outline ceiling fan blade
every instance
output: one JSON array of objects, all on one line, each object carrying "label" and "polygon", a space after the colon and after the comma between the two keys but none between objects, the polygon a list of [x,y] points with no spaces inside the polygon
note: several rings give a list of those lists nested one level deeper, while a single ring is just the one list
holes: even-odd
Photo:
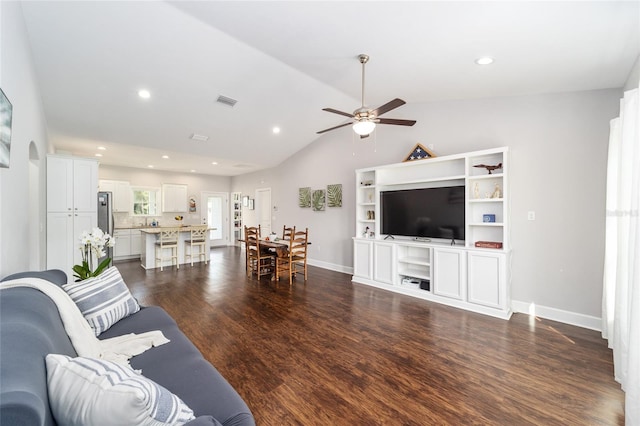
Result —
[{"label": "ceiling fan blade", "polygon": [[401,99],[397,98],[396,98],[372,111],[372,114],[377,117],[387,112],[392,110],[405,104],[406,102]]},{"label": "ceiling fan blade", "polygon": [[323,111],[331,112],[337,114],[345,116],[352,118],[354,117],[354,115],[349,113],[344,112],[330,108],[323,108]]},{"label": "ceiling fan blade", "polygon": [[321,134],[332,130],[347,126],[352,124],[352,122],[346,122],[348,123],[344,123],[337,126],[322,130],[317,132],[317,134]]},{"label": "ceiling fan blade", "polygon": [[412,126],[417,122],[414,120],[394,119],[385,118],[382,118],[378,119],[380,124],[381,124],[401,125],[406,126]]}]

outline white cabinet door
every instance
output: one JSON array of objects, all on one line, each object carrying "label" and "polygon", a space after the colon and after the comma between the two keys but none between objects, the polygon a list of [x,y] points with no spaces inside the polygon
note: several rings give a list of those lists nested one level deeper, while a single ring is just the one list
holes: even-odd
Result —
[{"label": "white cabinet door", "polygon": [[68,282],[73,282],[72,276],[69,275],[74,264],[74,249],[80,254],[79,247],[79,241],[76,245],[73,240],[74,231],[73,226],[74,221],[72,212],[55,212],[47,214],[47,239],[46,243],[47,249],[47,269],[59,269],[66,272],[68,277]]},{"label": "white cabinet door", "polygon": [[132,209],[132,195],[130,183],[126,181],[114,181],[113,212],[130,212]]},{"label": "white cabinet door", "polygon": [[140,255],[141,253],[142,235],[140,230],[131,229],[131,250],[130,254],[133,255]]},{"label": "white cabinet door", "polygon": [[112,192],[112,206],[113,212],[130,212],[132,209],[132,192],[130,184],[128,181],[100,180],[99,183],[99,187],[100,191],[108,192]]},{"label": "white cabinet door", "polygon": [[47,212],[64,212],[73,210],[73,160],[69,158],[53,157],[47,157]]},{"label": "white cabinet door", "polygon": [[376,242],[374,245],[374,261],[373,265],[374,273],[374,280],[383,283],[393,285],[394,281],[395,249],[394,251],[395,244]]},{"label": "white cabinet door", "polygon": [[434,250],[434,265],[433,292],[438,295],[457,299],[464,300],[466,284],[465,275],[466,258],[464,251],[452,249],[442,249],[438,248]]},{"label": "white cabinet door", "polygon": [[[91,232],[97,225],[97,212],[74,212],[73,217],[73,235],[72,239],[73,253],[73,265],[82,263],[82,254],[80,247],[81,242],[80,239],[84,231],[85,232]],[[94,268],[98,266],[95,263]]]},{"label": "white cabinet door", "polygon": [[469,252],[468,257],[468,301],[472,303],[498,308],[506,308],[505,258],[505,254],[478,252]]},{"label": "white cabinet door", "polygon": [[359,240],[354,240],[354,276],[368,279],[372,279],[372,258],[373,244],[371,241]]},{"label": "white cabinet door", "polygon": [[116,189],[115,188],[115,181],[109,180],[101,180],[103,179],[99,180],[99,191],[104,192],[109,192],[114,193]]},{"label": "white cabinet door", "polygon": [[73,159],[73,202],[75,211],[92,212],[97,212],[98,168],[97,162],[93,160]]},{"label": "white cabinet door", "polygon": [[187,185],[171,184],[162,184],[162,200],[163,212],[187,212]]},{"label": "white cabinet door", "polygon": [[129,229],[114,230],[114,237],[115,241],[114,250],[114,258],[122,257],[131,255],[131,235]]}]

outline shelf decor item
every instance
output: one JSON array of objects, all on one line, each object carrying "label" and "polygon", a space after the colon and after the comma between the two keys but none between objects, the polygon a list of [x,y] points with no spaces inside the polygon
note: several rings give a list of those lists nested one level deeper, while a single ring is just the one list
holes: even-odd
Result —
[{"label": "shelf decor item", "polygon": [[303,188],[299,188],[299,207],[304,208],[310,208],[311,206],[311,188],[309,187],[305,187]]},{"label": "shelf decor item", "polygon": [[325,209],[325,201],[326,197],[325,190],[314,190],[312,196],[313,210],[316,211],[324,211]]},{"label": "shelf decor item", "polygon": [[499,185],[496,182],[494,191],[491,197],[497,199],[502,198],[502,192]]},{"label": "shelf decor item", "polygon": [[0,167],[9,168],[10,158],[11,133],[12,127],[12,105],[2,90],[0,88]]},{"label": "shelf decor item", "polygon": [[492,174],[493,169],[494,170],[501,169],[502,167],[502,163],[500,163],[496,165],[488,165],[482,164],[474,165],[473,167],[479,168],[483,168],[487,169],[488,173],[488,174]]},{"label": "shelf decor item", "polygon": [[81,243],[79,248],[82,254],[82,265],[73,265],[74,276],[77,282],[100,275],[101,272],[107,268],[110,263],[111,259],[107,257],[99,263],[96,269],[93,268],[100,258],[106,256],[105,248],[115,246],[115,240],[109,234],[105,233],[99,228],[95,227],[91,232],[83,231],[80,240]]},{"label": "shelf decor item", "polygon": [[483,217],[483,222],[486,223],[495,223],[496,221],[496,219],[495,214],[484,214]]},{"label": "shelf decor item", "polygon": [[327,207],[342,207],[342,184],[327,185]]},{"label": "shelf decor item", "polygon": [[487,241],[476,241],[475,243],[475,247],[481,248],[485,248],[502,249],[503,247],[503,243],[501,242]]},{"label": "shelf decor item", "polygon": [[423,146],[419,143],[417,143],[407,157],[402,161],[405,162],[433,158],[437,156],[433,152]]}]

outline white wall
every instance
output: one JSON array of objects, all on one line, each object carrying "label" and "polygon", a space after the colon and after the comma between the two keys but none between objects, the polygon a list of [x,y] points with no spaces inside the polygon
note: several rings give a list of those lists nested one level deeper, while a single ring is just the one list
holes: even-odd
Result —
[{"label": "white wall", "polygon": [[[195,196],[197,201],[197,211],[195,214],[189,213],[185,214],[184,224],[196,224],[200,223],[202,210],[201,209],[200,195],[202,191],[221,192],[230,192],[231,177],[206,175],[200,174],[189,174],[161,171],[162,170],[140,169],[103,165],[99,165],[99,179],[116,180],[122,180],[127,181],[133,186],[155,187],[160,188],[163,183],[184,184],[188,187],[188,196]],[[125,214],[116,214],[116,225],[118,225],[118,221],[122,222],[135,220],[130,216]],[[160,223],[171,223],[175,214],[168,213],[160,217]]]},{"label": "white wall", "polygon": [[624,91],[625,91],[640,87],[640,57],[639,55],[629,75],[624,87]]},{"label": "white wall", "polygon": [[[28,269],[31,263],[45,267],[45,229],[46,223],[45,206],[45,158],[48,148],[46,124],[32,60],[20,2],[0,2],[1,17],[0,36],[0,85],[13,106],[12,139],[11,144],[10,169],[0,168],[0,277],[16,272]],[[33,183],[38,188],[38,194],[34,197],[37,205],[29,201],[29,145],[32,140],[35,145],[40,159],[37,163],[39,171],[36,175],[38,181]],[[39,247],[33,249],[29,245],[29,233],[35,231],[40,242]],[[40,223],[29,223],[29,209],[37,209]],[[32,262],[34,256],[38,262]]]},{"label": "white wall", "polygon": [[[436,155],[447,155],[507,145],[511,149],[512,298],[525,306],[533,302],[539,307],[565,311],[587,317],[588,326],[600,317],[601,297],[606,161],[610,119],[618,115],[620,90],[595,91],[476,100],[438,102],[415,105],[408,104],[388,115],[395,118],[410,118],[419,121],[414,127],[378,126],[376,140],[354,141],[349,127],[330,132],[274,169],[232,178],[232,190],[251,195],[257,187],[272,187],[273,204],[278,207],[273,224],[275,230],[284,225],[309,226],[312,245],[309,254],[314,263],[347,271],[353,264],[351,238],[354,234],[354,211],[355,169],[403,161],[417,141],[426,146],[433,144]],[[317,212],[297,207],[298,188],[306,186],[319,189],[335,183],[343,183],[343,207]],[[536,221],[527,221],[527,211],[536,211]],[[245,223],[251,224],[253,216],[245,213]]]}]

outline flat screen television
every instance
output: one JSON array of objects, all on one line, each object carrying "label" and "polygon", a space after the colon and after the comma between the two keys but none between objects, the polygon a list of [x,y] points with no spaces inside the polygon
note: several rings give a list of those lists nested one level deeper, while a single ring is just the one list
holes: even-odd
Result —
[{"label": "flat screen television", "polygon": [[448,186],[442,187],[385,191],[381,191],[381,231],[383,235],[416,237],[421,238],[431,238],[465,240],[465,186]]}]

